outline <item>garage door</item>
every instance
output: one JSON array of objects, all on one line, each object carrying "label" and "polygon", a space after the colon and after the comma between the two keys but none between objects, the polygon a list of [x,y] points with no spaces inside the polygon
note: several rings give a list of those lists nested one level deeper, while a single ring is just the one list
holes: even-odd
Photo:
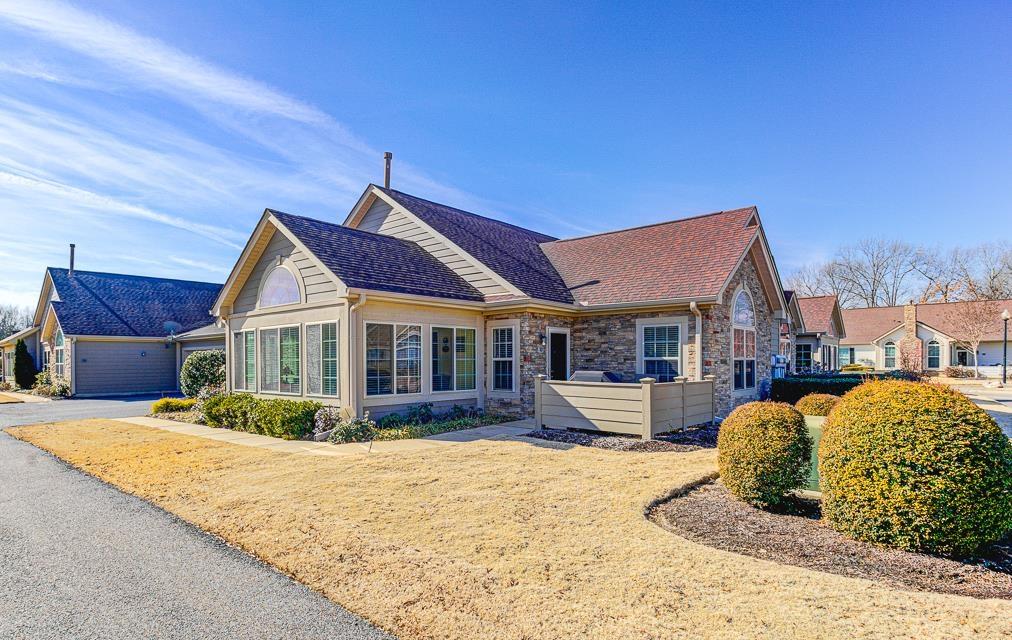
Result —
[{"label": "garage door", "polygon": [[176,389],[176,352],[174,346],[159,342],[103,342],[78,340],[74,346],[76,394],[81,395],[109,395],[171,391]]}]

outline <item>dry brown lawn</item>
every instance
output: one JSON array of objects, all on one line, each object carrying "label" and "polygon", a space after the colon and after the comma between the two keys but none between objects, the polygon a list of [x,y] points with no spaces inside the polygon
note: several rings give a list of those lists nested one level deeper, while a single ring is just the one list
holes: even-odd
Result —
[{"label": "dry brown lawn", "polygon": [[23,403],[23,400],[15,396],[3,393],[0,393],[0,404],[10,404]]},{"label": "dry brown lawn", "polygon": [[582,447],[567,448],[535,440],[478,442],[416,452],[331,458],[285,454],[195,438],[113,421],[87,421],[12,429],[12,433],[129,492],[139,495],[244,549],[402,638],[805,638],[955,638],[1010,637],[1012,612],[1008,602],[895,590],[867,581],[791,567],[704,547],[664,531],[643,517],[650,500],[714,473],[715,452],[633,454]]}]

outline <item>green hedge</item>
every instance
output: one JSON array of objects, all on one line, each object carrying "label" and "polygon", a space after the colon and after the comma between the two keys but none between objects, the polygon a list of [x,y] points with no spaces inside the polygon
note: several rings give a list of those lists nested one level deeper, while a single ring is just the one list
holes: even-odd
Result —
[{"label": "green hedge", "polygon": [[286,439],[300,439],[313,430],[314,415],[323,405],[317,402],[282,399],[260,399],[244,392],[211,397],[204,402],[203,410],[206,423],[210,426],[220,427]]},{"label": "green hedge", "polygon": [[945,386],[895,381],[877,381],[864,385],[842,398],[826,420],[818,453],[823,516],[832,527],[857,539],[903,549],[960,556],[968,554],[1012,531],[1012,445],[991,417],[962,394]]},{"label": "green hedge", "polygon": [[773,379],[770,400],[795,404],[806,395],[815,394],[826,394],[842,396],[852,389],[869,380],[895,379],[913,381],[921,379],[919,374],[897,370],[888,373],[868,374],[857,375],[853,374],[837,374],[789,377]]}]

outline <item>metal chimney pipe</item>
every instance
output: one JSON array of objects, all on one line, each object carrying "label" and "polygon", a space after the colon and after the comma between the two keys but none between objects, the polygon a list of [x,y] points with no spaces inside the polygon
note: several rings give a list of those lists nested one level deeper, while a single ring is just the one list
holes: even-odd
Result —
[{"label": "metal chimney pipe", "polygon": [[392,154],[391,152],[384,152],[385,169],[384,172],[384,188],[390,189],[391,168]]},{"label": "metal chimney pipe", "polygon": [[74,269],[75,255],[75,244],[71,242],[69,246],[70,249],[69,274],[73,274]]}]

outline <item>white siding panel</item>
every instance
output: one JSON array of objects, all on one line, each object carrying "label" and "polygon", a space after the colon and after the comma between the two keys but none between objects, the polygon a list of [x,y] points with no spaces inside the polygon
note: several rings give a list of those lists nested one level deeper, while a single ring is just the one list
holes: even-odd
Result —
[{"label": "white siding panel", "polygon": [[257,296],[261,280],[269,267],[275,264],[278,255],[292,260],[301,275],[309,303],[337,299],[337,287],[335,282],[318,267],[282,233],[276,232],[237,297],[234,306],[234,313],[246,313],[256,308]]},{"label": "white siding panel", "polygon": [[356,227],[361,230],[388,235],[417,243],[485,295],[495,295],[508,293],[507,289],[493,279],[489,277],[484,268],[467,259],[419,224],[412,218],[399,211],[395,211],[389,204],[379,198],[375,200]]},{"label": "white siding panel", "polygon": [[174,346],[158,342],[107,342],[78,340],[74,347],[76,393],[80,395],[107,395],[171,391],[176,390],[176,350]]}]

